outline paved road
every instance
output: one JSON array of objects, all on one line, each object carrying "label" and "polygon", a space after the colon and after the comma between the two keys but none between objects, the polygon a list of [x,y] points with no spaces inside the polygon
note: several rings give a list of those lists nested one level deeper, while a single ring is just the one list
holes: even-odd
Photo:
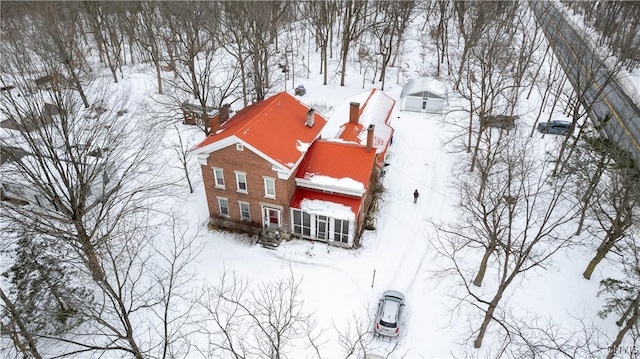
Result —
[{"label": "paved road", "polygon": [[604,132],[609,139],[618,143],[636,155],[636,159],[640,160],[640,111],[615,79],[616,74],[610,71],[595,54],[588,42],[584,40],[584,34],[573,28],[551,2],[534,1],[529,3],[549,43],[560,62],[574,89],[581,98],[582,105],[589,110],[589,115],[594,125],[599,124],[607,115],[611,115],[611,120],[604,124]]}]

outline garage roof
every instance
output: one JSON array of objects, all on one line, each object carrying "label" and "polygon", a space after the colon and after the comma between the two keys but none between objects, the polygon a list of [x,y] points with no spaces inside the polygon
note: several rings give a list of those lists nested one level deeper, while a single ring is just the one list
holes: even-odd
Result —
[{"label": "garage roof", "polygon": [[424,92],[429,92],[431,95],[428,97],[438,97],[444,99],[448,98],[448,92],[445,84],[442,82],[432,78],[426,77],[415,79],[409,82],[404,86],[400,97],[403,98],[407,96],[418,96],[423,97],[422,94]]}]

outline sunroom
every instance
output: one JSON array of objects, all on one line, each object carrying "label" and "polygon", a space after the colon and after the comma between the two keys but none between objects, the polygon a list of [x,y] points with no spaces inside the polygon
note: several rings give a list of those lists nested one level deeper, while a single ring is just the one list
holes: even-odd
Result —
[{"label": "sunroom", "polygon": [[304,189],[298,189],[295,194],[290,206],[291,216],[291,235],[312,240],[322,241],[336,246],[353,247],[358,227],[358,216],[361,204],[361,198],[352,197],[333,194]]}]

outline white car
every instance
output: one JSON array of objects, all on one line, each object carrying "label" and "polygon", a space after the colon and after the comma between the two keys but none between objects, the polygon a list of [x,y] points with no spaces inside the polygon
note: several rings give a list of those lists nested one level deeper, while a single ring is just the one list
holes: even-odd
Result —
[{"label": "white car", "polygon": [[404,295],[398,291],[392,290],[388,290],[383,293],[383,297],[379,300],[374,329],[376,335],[390,337],[397,337],[400,333],[400,316],[405,305],[404,302]]}]

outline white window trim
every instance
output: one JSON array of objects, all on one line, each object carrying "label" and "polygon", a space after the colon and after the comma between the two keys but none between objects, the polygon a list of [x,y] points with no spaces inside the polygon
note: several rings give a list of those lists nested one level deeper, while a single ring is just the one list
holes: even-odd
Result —
[{"label": "white window trim", "polygon": [[[222,189],[226,189],[224,177],[224,170],[221,168],[214,167],[212,169],[214,177],[214,187],[217,188]],[[222,176],[222,185],[219,185],[218,182],[218,178],[216,174],[216,170],[218,170],[221,172]]]},{"label": "white window trim", "polygon": [[218,209],[219,215],[226,217],[230,217],[230,213],[224,214],[223,215],[222,210],[221,201],[226,201],[226,204],[227,212],[230,212],[229,206],[229,202],[227,198],[221,197],[216,197],[218,202]]},{"label": "white window trim", "polygon": [[[264,183],[264,196],[267,198],[276,199],[276,190],[275,185],[276,187],[276,182],[275,178],[271,177],[263,177]],[[273,194],[269,194],[268,192],[268,188],[267,184],[269,180],[270,181],[273,183]]]},{"label": "white window trim", "polygon": [[[315,216],[299,209],[295,209],[291,208],[291,229],[292,233],[295,233],[304,238],[314,238],[315,224]],[[294,211],[299,212],[301,221],[299,226],[301,230],[300,233],[295,232],[295,226],[296,226],[294,218]],[[309,222],[309,226],[305,227],[304,222],[304,214],[310,215]],[[304,228],[310,228],[309,229],[309,235],[304,234]]]},{"label": "white window trim", "polygon": [[[250,221],[251,217],[250,204],[247,202],[242,201],[238,201],[239,208],[240,212],[240,220],[245,221]],[[243,213],[242,209],[242,205],[246,205],[247,207],[248,216],[247,218],[243,218],[242,213]]]},{"label": "white window trim", "polygon": [[[351,244],[351,221],[342,219],[332,218],[331,223],[332,221],[331,230],[331,241],[335,241],[344,244]],[[336,221],[344,221],[348,223],[346,223],[347,229],[347,234],[346,236],[347,242],[344,242],[340,240],[335,240],[336,229],[337,225],[336,226]],[[342,232],[338,235],[342,236]]]},{"label": "white window trim", "polygon": [[[235,172],[236,180],[236,191],[239,193],[248,193],[248,186],[247,179],[247,175],[245,172],[237,171],[233,171]],[[240,183],[241,183],[239,179],[240,176],[244,176],[244,180],[245,188],[244,190],[240,189]]]}]

